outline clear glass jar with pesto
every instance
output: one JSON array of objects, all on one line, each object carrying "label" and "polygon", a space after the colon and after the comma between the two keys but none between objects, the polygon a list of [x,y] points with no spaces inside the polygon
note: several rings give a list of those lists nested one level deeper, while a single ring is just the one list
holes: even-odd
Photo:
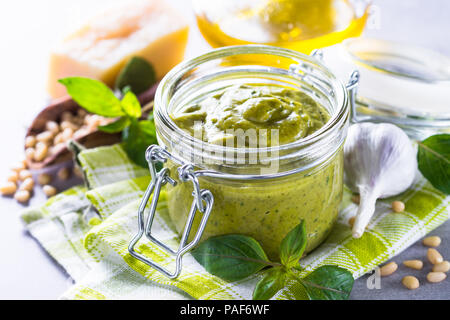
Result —
[{"label": "clear glass jar with pesto", "polygon": [[[181,256],[201,241],[213,236],[227,234],[245,234],[258,240],[271,259],[277,259],[280,242],[291,229],[303,219],[306,223],[308,238],[307,252],[313,250],[326,238],[337,217],[343,189],[343,157],[342,146],[345,139],[349,120],[349,97],[347,89],[355,87],[357,80],[345,87],[318,59],[290,50],[270,46],[248,45],[222,48],[182,63],[169,72],[161,82],[155,96],[154,114],[159,144],[148,149],[147,155],[153,179],[143,199],[140,211],[140,237],[144,234],[152,241],[177,257],[176,270],[171,272],[135,252],[133,248],[139,237],[133,240],[129,250],[132,255],[171,277],[176,277],[181,269]],[[181,237],[179,250],[174,250],[152,236],[150,231],[160,187],[166,184],[169,215]],[[154,194],[147,223],[143,224],[143,211],[153,192]],[[239,144],[229,129],[244,130],[243,143]],[[260,139],[272,129],[278,139]],[[253,144],[254,136],[246,133],[245,129],[256,129],[257,143]],[[164,169],[158,172],[155,168],[157,162],[165,162]]]}]

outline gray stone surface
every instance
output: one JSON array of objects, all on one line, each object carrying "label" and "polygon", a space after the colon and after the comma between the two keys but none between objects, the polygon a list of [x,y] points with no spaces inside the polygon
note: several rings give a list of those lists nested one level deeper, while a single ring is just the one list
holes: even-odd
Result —
[{"label": "gray stone surface", "polygon": [[[380,289],[369,289],[367,283],[373,274],[364,276],[355,281],[354,287],[350,299],[367,300],[379,299],[384,300],[396,299],[403,300],[414,300],[429,299],[450,300],[450,282],[449,277],[440,283],[428,283],[426,279],[427,273],[431,271],[432,266],[426,257],[427,248],[423,245],[421,239],[413,245],[389,261],[395,261],[399,266],[397,271],[391,275],[380,279]],[[436,249],[442,254],[445,259],[450,260],[450,220],[443,224],[428,235],[439,235],[442,239],[442,244]],[[407,290],[401,283],[402,277],[409,275],[417,277],[420,283],[420,287],[415,290]],[[412,260],[417,259],[424,261],[424,266],[422,270],[416,270],[405,267],[402,262],[406,260]]]}]

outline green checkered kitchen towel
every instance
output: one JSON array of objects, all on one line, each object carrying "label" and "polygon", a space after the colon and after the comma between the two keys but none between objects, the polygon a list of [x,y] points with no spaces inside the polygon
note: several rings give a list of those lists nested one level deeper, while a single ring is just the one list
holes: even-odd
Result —
[{"label": "green checkered kitchen towel", "polygon": [[[75,187],[50,199],[43,206],[26,210],[22,215],[26,228],[70,275],[75,280],[75,284],[61,296],[65,299],[250,299],[254,287],[260,276],[256,275],[243,281],[228,283],[206,272],[188,252],[183,259],[183,270],[179,278],[171,281],[158,272],[130,256],[127,249],[129,241],[137,231],[137,211],[140,199],[150,180],[147,170],[135,166],[128,158],[120,145],[84,150],[79,157],[92,190]],[[300,261],[307,274],[323,264],[335,264],[350,270],[356,278],[372,270],[378,265],[392,257],[447,220],[449,213],[449,198],[436,190],[418,174],[418,179],[411,189],[396,198],[405,202],[407,208],[403,213],[391,214],[390,199],[378,201],[376,211],[363,237],[359,239],[352,238],[348,219],[355,214],[357,206],[350,201],[350,192],[346,190],[339,218],[330,236],[320,247]],[[163,191],[152,231],[163,242],[175,244],[180,240],[168,217]],[[137,249],[155,261],[169,268],[174,264],[172,258],[151,244],[144,237],[138,244]],[[289,283],[287,287],[276,295],[274,299],[305,299],[304,292],[294,283]],[[99,216],[93,208],[97,209]]]}]

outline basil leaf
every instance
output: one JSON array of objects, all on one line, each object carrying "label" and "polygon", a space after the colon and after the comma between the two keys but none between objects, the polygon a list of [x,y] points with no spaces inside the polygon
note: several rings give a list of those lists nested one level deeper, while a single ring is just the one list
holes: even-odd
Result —
[{"label": "basil leaf", "polygon": [[142,115],[140,102],[139,101],[134,93],[130,91],[127,91],[121,101],[122,106],[123,110],[127,115],[131,117],[138,118]]},{"label": "basil leaf", "polygon": [[126,127],[130,125],[130,121],[128,117],[122,117],[120,118],[114,122],[111,123],[103,126],[98,126],[98,128],[101,132],[102,131],[109,133],[115,133],[123,131]]},{"label": "basil leaf", "polygon": [[65,86],[69,94],[78,104],[89,112],[107,117],[116,117],[124,115],[120,101],[106,85],[100,81],[92,79],[80,77],[70,77],[57,80]]},{"label": "basil leaf", "polygon": [[153,144],[157,144],[156,133],[154,123],[148,120],[138,121],[135,119],[131,119],[131,124],[123,130],[122,134],[123,144],[125,150],[130,159],[137,164],[143,167],[148,167],[148,164],[145,158],[145,153],[148,146]]},{"label": "basil leaf", "polygon": [[142,58],[138,57],[132,57],[126,64],[117,77],[115,85],[116,89],[123,90],[127,85],[135,94],[139,94],[148,89],[152,85],[156,82],[156,74],[152,65],[146,60]]},{"label": "basil leaf", "polygon": [[304,278],[301,281],[308,295],[311,300],[347,300],[353,287],[354,280],[352,274],[347,270],[343,268],[331,265],[325,265],[317,269]]},{"label": "basil leaf", "polygon": [[210,273],[228,281],[237,281],[245,278],[259,271],[270,264],[270,262],[260,244],[253,238],[243,235],[224,235],[210,238],[202,243],[192,251],[192,256]]},{"label": "basil leaf", "polygon": [[271,298],[279,291],[285,286],[286,274],[281,268],[271,268],[266,272],[264,276],[257,284],[253,292],[253,300],[267,300]]},{"label": "basil leaf", "polygon": [[298,225],[289,232],[281,242],[280,251],[280,257],[281,263],[289,269],[297,265],[299,260],[302,256],[305,249],[307,240],[306,234],[305,223],[303,219]]},{"label": "basil leaf", "polygon": [[418,163],[419,169],[426,179],[437,189],[447,194],[450,194],[450,134],[438,134],[430,137],[421,142],[418,142]]}]

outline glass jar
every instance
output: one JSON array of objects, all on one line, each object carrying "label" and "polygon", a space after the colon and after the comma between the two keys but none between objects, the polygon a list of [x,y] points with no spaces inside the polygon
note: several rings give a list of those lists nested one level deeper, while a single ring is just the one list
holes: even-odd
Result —
[{"label": "glass jar", "polygon": [[[276,47],[259,45],[249,45],[222,48],[182,63],[169,72],[159,85],[154,100],[154,115],[159,145],[149,148],[147,155],[152,175],[153,187],[149,187],[141,206],[142,211],[152,192],[159,194],[160,184],[166,184],[169,215],[181,237],[180,247],[177,252],[150,236],[151,240],[177,256],[182,255],[200,241],[216,235],[231,234],[245,234],[259,241],[269,257],[274,260],[279,260],[279,246],[285,235],[303,219],[306,223],[308,242],[306,252],[314,249],[326,238],[337,217],[343,190],[343,146],[349,121],[349,97],[347,89],[355,87],[355,78],[346,88],[318,59],[290,50]],[[237,84],[279,85],[305,92],[330,113],[330,120],[321,128],[307,137],[288,144],[263,148],[234,148],[206,143],[192,136],[176,126],[170,114],[210,93]],[[154,163],[167,160],[165,168],[157,174]],[[150,221],[156,206],[152,201]]]},{"label": "glass jar", "polygon": [[362,33],[369,14],[370,1],[366,0],[226,0],[193,0],[194,9],[198,26],[205,39],[214,47],[249,44],[255,43],[266,44],[288,48],[306,53],[310,53],[313,49],[325,47],[338,43],[347,38],[356,37]]}]

